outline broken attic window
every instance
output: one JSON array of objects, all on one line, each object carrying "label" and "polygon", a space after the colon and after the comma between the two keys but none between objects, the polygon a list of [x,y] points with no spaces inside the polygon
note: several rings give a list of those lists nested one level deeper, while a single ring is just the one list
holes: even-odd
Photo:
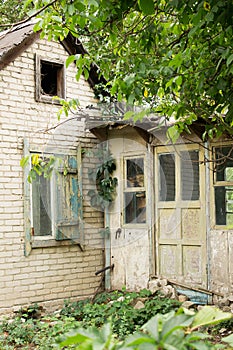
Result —
[{"label": "broken attic window", "polygon": [[215,219],[216,225],[222,225],[233,226],[233,151],[232,147],[228,147],[224,146],[224,147],[215,148],[215,153],[216,167],[214,187],[215,207]]},{"label": "broken attic window", "polygon": [[125,159],[126,180],[126,187],[124,193],[124,205],[125,211],[124,220],[126,224],[133,223],[146,223],[146,196],[144,176],[144,157],[134,157],[132,158]]},{"label": "broken attic window", "polygon": [[61,98],[65,98],[64,67],[64,63],[55,62],[51,62],[46,60],[40,59],[37,55],[36,74],[36,96],[37,100],[45,102],[49,102],[58,103],[58,101],[54,100],[53,97],[57,96]]}]

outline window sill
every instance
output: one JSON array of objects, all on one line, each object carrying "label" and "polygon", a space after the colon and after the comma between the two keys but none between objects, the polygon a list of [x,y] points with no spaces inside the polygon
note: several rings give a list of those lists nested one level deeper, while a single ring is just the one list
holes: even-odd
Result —
[{"label": "window sill", "polygon": [[[60,101],[55,98],[57,96],[41,95],[37,97],[36,100],[38,102],[46,103],[56,105],[58,105],[62,106],[61,105]],[[60,97],[58,98],[64,99],[63,95],[62,97]]]},{"label": "window sill", "polygon": [[47,239],[43,240],[34,240],[32,243],[32,249],[41,248],[57,247],[68,246],[79,245],[80,248],[83,252],[84,250],[84,245],[81,244],[77,242],[75,242],[71,240],[66,240],[58,241],[54,239]]},{"label": "window sill", "polygon": [[214,225],[212,228],[212,230],[220,231],[220,230],[227,233],[227,232],[231,231],[232,233],[233,229],[233,228],[232,224],[231,226],[221,225]]}]

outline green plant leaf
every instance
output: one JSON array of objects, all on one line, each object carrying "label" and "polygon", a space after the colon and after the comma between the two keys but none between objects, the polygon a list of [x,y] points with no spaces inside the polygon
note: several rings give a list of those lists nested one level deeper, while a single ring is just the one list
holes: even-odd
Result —
[{"label": "green plant leaf", "polygon": [[129,119],[130,119],[134,116],[135,112],[133,111],[127,111],[124,115],[124,119],[128,120]]},{"label": "green plant leaf", "polygon": [[216,324],[222,321],[231,319],[232,318],[232,314],[230,313],[224,312],[219,309],[215,307],[209,306],[204,306],[196,315],[193,322],[191,326],[192,331],[199,328],[199,327],[204,326]]},{"label": "green plant leaf", "polygon": [[233,334],[230,335],[226,337],[224,337],[223,336],[222,341],[227,343],[231,346],[233,347]]},{"label": "green plant leaf", "polygon": [[169,127],[167,131],[167,136],[172,143],[176,143],[176,142],[180,136],[180,134],[176,125]]},{"label": "green plant leaf", "polygon": [[24,157],[23,157],[20,162],[20,166],[23,168],[28,164],[29,160],[30,157],[28,156]]},{"label": "green plant leaf", "polygon": [[153,0],[138,0],[138,3],[139,7],[143,13],[143,14],[147,15],[151,15],[155,13],[155,9],[154,2]]},{"label": "green plant leaf", "polygon": [[72,63],[75,61],[76,57],[76,55],[70,55],[66,60],[66,68]]}]

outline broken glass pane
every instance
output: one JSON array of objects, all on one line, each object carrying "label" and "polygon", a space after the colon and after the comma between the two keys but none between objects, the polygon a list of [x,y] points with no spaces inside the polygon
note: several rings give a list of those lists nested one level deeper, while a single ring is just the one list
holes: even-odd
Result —
[{"label": "broken glass pane", "polygon": [[127,159],[126,162],[126,173],[127,183],[127,187],[144,187],[144,159],[142,158],[135,158],[133,159]]}]

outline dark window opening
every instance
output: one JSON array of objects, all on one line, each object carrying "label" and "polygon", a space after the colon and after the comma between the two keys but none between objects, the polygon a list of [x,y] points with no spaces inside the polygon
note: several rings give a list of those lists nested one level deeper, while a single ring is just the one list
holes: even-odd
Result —
[{"label": "dark window opening", "polygon": [[62,91],[63,79],[63,65],[61,65],[44,61],[41,61],[41,92],[43,95],[56,96],[63,97]]},{"label": "dark window opening", "polygon": [[159,156],[159,163],[160,167],[159,176],[160,174],[159,181],[160,187],[159,196],[159,200],[162,201],[174,201],[175,199],[175,158],[173,154],[163,154]]}]

